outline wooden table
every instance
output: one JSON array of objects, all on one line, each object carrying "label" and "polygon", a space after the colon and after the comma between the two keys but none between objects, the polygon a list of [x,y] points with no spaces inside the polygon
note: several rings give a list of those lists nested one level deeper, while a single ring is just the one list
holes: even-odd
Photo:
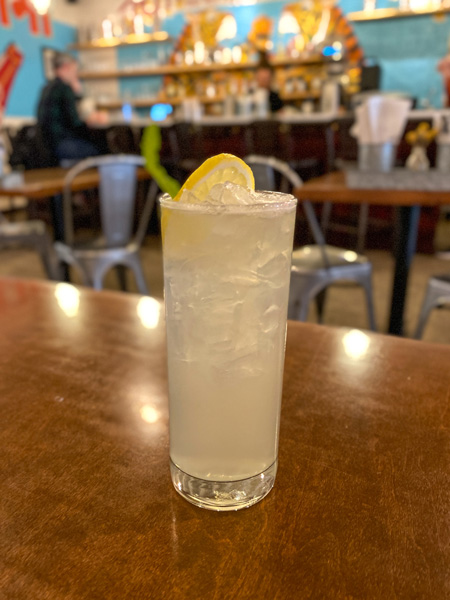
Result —
[{"label": "wooden table", "polygon": [[173,490],[169,475],[167,389],[164,327],[158,303],[132,295],[84,290],[79,294],[69,285],[4,279],[0,283],[0,473],[0,588],[5,599],[119,599],[123,598],[241,600],[423,598],[437,600],[450,598],[450,347],[309,324],[289,323],[280,440],[279,469],[274,489],[260,504],[236,513],[214,513],[191,506]]},{"label": "wooden table", "polygon": [[386,205],[396,207],[398,211],[396,243],[394,248],[395,266],[391,300],[390,318],[388,331],[393,334],[402,335],[403,331],[403,319],[409,271],[412,260],[415,253],[420,212],[420,206],[436,206],[450,203],[450,191],[390,190],[348,188],[344,172],[334,172],[308,181],[300,188],[296,190],[295,194],[299,200],[307,199],[313,202],[321,202]]},{"label": "wooden table", "polygon": [[[24,177],[23,182],[17,185],[4,187],[0,181],[0,195],[5,196],[24,196],[31,199],[43,199],[63,193],[64,179],[69,169],[58,167],[54,168],[36,169],[23,172]],[[81,174],[75,178],[72,187],[72,191],[81,191],[99,186],[99,175],[97,169],[91,169]],[[148,172],[141,166],[137,171],[137,176],[139,181],[145,180],[150,178]]]},{"label": "wooden table", "polygon": [[[0,196],[6,196],[10,197],[19,196],[23,196],[30,199],[39,200],[50,200],[52,204],[52,211],[55,239],[63,239],[63,234],[62,201],[60,196],[64,188],[64,180],[68,170],[58,167],[25,171],[23,175],[23,181],[15,185],[3,185],[0,180]],[[99,174],[97,169],[93,169],[82,173],[73,180],[72,191],[82,191],[98,187],[99,183]],[[141,166],[137,171],[137,175],[139,182],[150,178],[148,172]]]}]

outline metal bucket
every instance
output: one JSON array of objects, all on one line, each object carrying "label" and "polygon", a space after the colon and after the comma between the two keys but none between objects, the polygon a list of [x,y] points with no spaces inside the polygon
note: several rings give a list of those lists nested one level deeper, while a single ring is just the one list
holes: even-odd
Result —
[{"label": "metal bucket", "polygon": [[391,143],[386,143],[382,144],[374,144],[358,145],[358,167],[360,171],[385,172],[391,171],[395,162],[397,148]]}]

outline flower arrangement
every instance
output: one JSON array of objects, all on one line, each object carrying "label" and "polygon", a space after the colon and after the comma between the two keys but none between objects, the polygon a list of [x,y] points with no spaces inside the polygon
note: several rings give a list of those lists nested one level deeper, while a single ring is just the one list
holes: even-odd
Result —
[{"label": "flower arrangement", "polygon": [[438,134],[438,130],[434,128],[431,128],[429,124],[425,122],[421,122],[416,129],[416,130],[408,132],[405,137],[407,143],[412,146],[411,152],[406,161],[406,168],[415,171],[426,171],[431,167],[426,153],[426,149],[430,143],[436,136]]},{"label": "flower arrangement", "polygon": [[438,133],[438,129],[432,128],[427,122],[421,122],[415,130],[411,131],[406,134],[405,138],[408,144],[412,146],[420,146],[425,148],[431,143]]}]

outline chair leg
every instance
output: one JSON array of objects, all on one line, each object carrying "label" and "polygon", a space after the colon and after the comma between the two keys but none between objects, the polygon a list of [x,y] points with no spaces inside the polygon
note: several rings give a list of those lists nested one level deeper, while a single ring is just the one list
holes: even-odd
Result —
[{"label": "chair leg", "polygon": [[324,236],[326,236],[327,230],[328,228],[331,215],[332,207],[332,203],[330,202],[325,202],[322,207],[321,224],[321,228]]},{"label": "chair leg", "polygon": [[357,239],[356,252],[362,254],[364,250],[366,238],[368,224],[369,208],[369,204],[362,204],[360,208],[358,223],[357,234]]},{"label": "chair leg", "polygon": [[95,269],[94,273],[92,275],[92,287],[97,290],[102,290],[103,288],[103,279],[105,274],[103,270],[99,269]]},{"label": "chair leg", "polygon": [[309,305],[308,299],[306,301],[304,296],[300,300],[295,298],[295,301],[289,303],[288,310],[288,319],[297,321],[306,322],[308,317]]},{"label": "chair leg", "polygon": [[299,304],[298,313],[298,320],[302,322],[306,322],[308,318],[309,306],[309,302],[308,302],[304,300]]},{"label": "chair leg", "polygon": [[365,280],[360,282],[365,291],[366,297],[367,308],[369,321],[369,326],[372,331],[377,331],[375,316],[374,305],[373,301],[372,278],[372,273],[370,272],[365,279]]},{"label": "chair leg", "polygon": [[64,273],[67,272],[68,274],[68,266],[72,267],[76,270],[80,277],[82,286],[89,287],[93,286],[91,278],[89,273],[79,261],[68,261],[60,258],[59,267],[59,280],[64,281]]},{"label": "chair leg", "polygon": [[140,259],[138,254],[133,254],[128,257],[127,262],[128,265],[133,272],[135,277],[136,282],[139,292],[143,295],[150,295],[149,291],[144,275]]},{"label": "chair leg", "polygon": [[[88,285],[97,290],[103,290],[103,281],[106,274],[114,265],[116,269],[119,265],[116,263],[112,263],[106,257],[101,260],[83,260],[81,269],[89,281]],[[120,266],[124,272],[125,266],[120,265]]]},{"label": "chair leg", "polygon": [[298,311],[299,302],[289,299],[288,308],[288,313],[287,318],[290,320],[296,320],[296,316]]},{"label": "chair leg", "polygon": [[318,323],[323,324],[323,318],[325,303],[326,302],[327,288],[323,288],[315,297],[315,301],[317,309],[318,317]]},{"label": "chair leg", "polygon": [[425,294],[419,317],[417,326],[414,335],[414,339],[418,340],[422,338],[423,332],[431,310],[437,306],[437,297],[434,289],[429,283]]},{"label": "chair leg", "polygon": [[72,265],[80,275],[82,284],[84,286],[91,287],[92,285],[91,275],[89,267],[75,257],[70,249],[66,245],[59,242],[55,242],[54,249],[58,263],[59,272],[61,277],[60,278],[69,282],[68,278],[63,277],[64,274],[68,274],[68,267]]},{"label": "chair leg", "polygon": [[[310,302],[317,297],[316,288],[317,290],[317,283],[314,279],[293,273],[291,273],[290,291],[289,295],[288,314],[288,318],[292,320],[296,320],[304,322],[307,321]],[[323,290],[319,291],[320,296]]]},{"label": "chair leg", "polygon": [[49,238],[46,236],[42,236],[37,240],[36,244],[36,248],[39,253],[45,270],[47,275],[50,280],[60,280],[60,266],[56,256]]},{"label": "chair leg", "polygon": [[76,269],[79,274],[81,278],[82,285],[88,287],[93,287],[96,289],[102,289],[102,282],[104,274],[104,271],[101,271],[96,267],[95,262],[93,265],[90,261],[80,260],[72,256],[71,259],[65,261],[70,265]]}]

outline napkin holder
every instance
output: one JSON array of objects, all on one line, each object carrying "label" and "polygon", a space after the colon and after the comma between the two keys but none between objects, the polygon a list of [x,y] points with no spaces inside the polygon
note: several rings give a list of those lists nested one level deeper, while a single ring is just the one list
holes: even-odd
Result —
[{"label": "napkin holder", "polygon": [[385,173],[391,171],[395,163],[397,148],[393,143],[388,142],[381,144],[358,144],[358,170],[365,172],[380,172]]},{"label": "napkin holder", "polygon": [[450,143],[439,143],[438,141],[437,145],[436,162],[436,167],[438,171],[445,173],[450,173]]}]

